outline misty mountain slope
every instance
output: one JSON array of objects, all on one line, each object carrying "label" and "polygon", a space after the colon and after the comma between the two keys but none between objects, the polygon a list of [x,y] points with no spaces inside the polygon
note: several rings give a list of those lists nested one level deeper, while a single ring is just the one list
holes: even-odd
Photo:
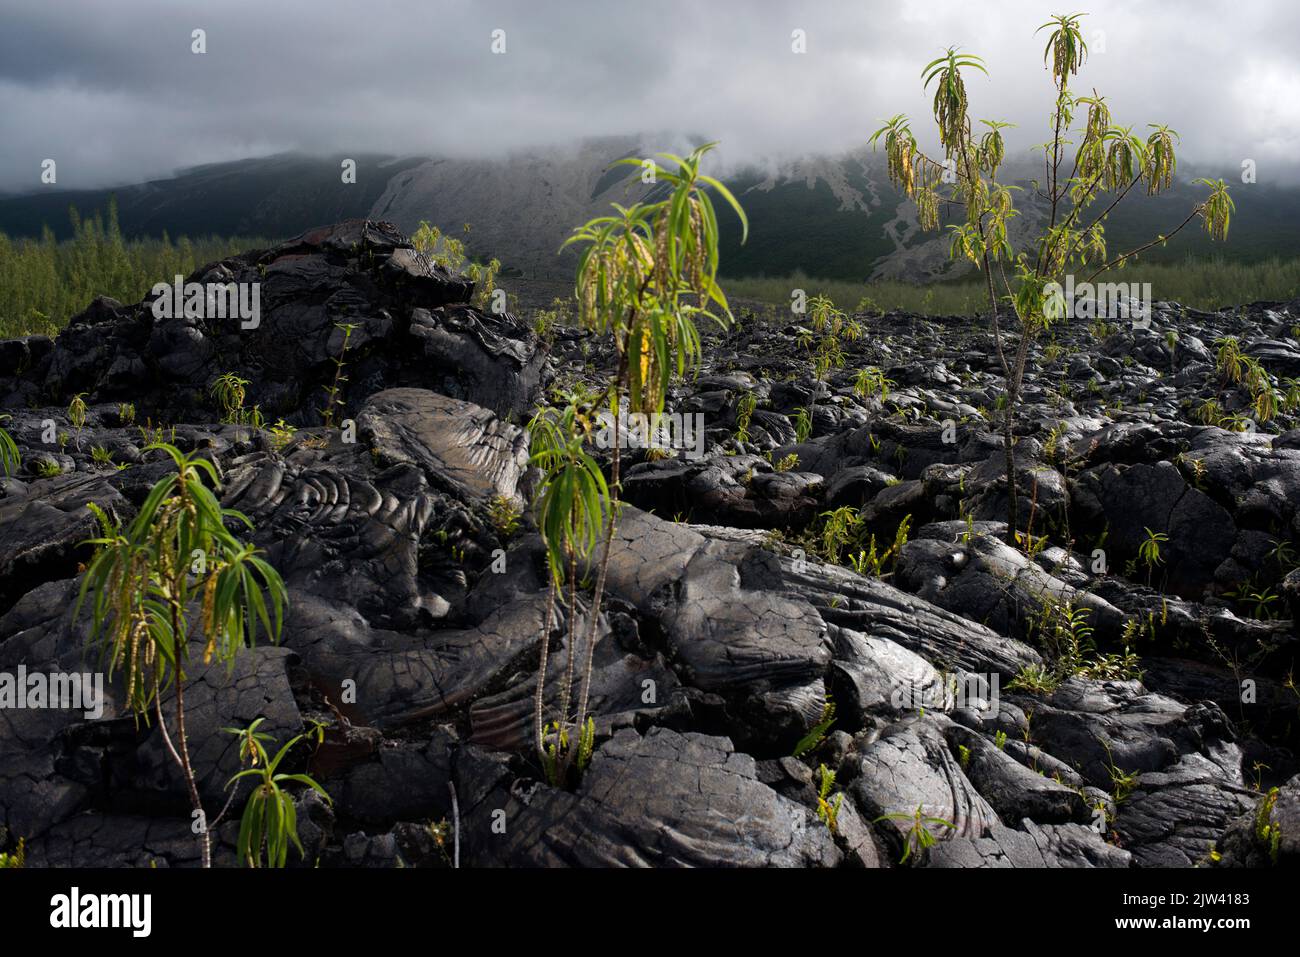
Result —
[{"label": "misty mountain slope", "polygon": [[[918,226],[915,205],[889,182],[883,155],[863,149],[837,158],[817,158],[789,164],[774,174],[741,173],[727,180],[744,205],[751,221],[749,241],[741,247],[737,224],[722,217],[724,271],[733,276],[786,275],[796,270],[826,279],[931,281],[961,276],[967,267],[949,257],[951,237],[947,229],[925,233]],[[1300,191],[1284,186],[1240,185],[1233,190],[1237,210],[1230,242],[1213,244],[1194,220],[1165,247],[1155,247],[1142,255],[1145,262],[1217,257],[1243,261],[1300,255],[1300,242],[1292,228],[1300,208]],[[1191,182],[1202,171],[1185,171],[1170,191],[1153,198],[1133,189],[1105,220],[1109,247],[1113,257],[1173,231],[1207,192]],[[1013,245],[1022,249],[1043,233],[1051,212],[1032,182],[1044,176],[1041,167],[1026,161],[1005,167],[1000,179],[1014,186],[1017,215],[1008,225]],[[1085,223],[1100,215],[1112,199],[1108,194],[1087,211]],[[960,221],[961,207],[941,208],[945,223]]]},{"label": "misty mountain slope", "polygon": [[495,255],[509,269],[534,277],[554,277],[571,273],[572,256],[559,257],[556,252],[575,226],[607,211],[610,201],[631,204],[649,192],[638,183],[624,186],[632,168],[608,168],[618,159],[643,153],[646,149],[633,137],[611,137],[583,142],[572,147],[522,152],[488,160],[434,159],[395,175],[370,209],[370,217],[391,222],[412,233],[424,219],[459,237],[466,222],[472,227],[467,243],[476,255]]},{"label": "misty mountain slope", "polygon": [[[623,157],[652,155],[668,138],[630,135],[592,139],[484,158],[358,157],[357,183],[342,184],[338,158],[312,158],[291,154],[197,167],[172,178],[111,190],[42,192],[0,199],[0,231],[16,236],[38,236],[46,224],[61,238],[69,235],[68,205],[87,215],[117,196],[121,226],[126,235],[251,235],[283,237],[323,223],[356,216],[391,222],[411,233],[425,220],[466,241],[472,256],[500,258],[508,274],[544,279],[570,279],[574,256],[557,252],[574,227],[608,211],[610,202],[631,203],[654,194],[636,179],[636,169],[611,165]],[[738,221],[724,210],[720,214],[722,269],[727,276],[786,276],[797,271],[819,278],[853,281],[895,279],[920,282],[960,276],[964,266],[949,259],[949,231],[920,232],[913,204],[888,182],[883,154],[863,148],[835,156],[815,154],[763,167],[712,165],[745,206],[750,224],[749,240],[742,246]],[[1167,246],[1143,254],[1148,261],[1217,256],[1243,261],[1300,256],[1300,237],[1292,227],[1300,215],[1300,188],[1240,183],[1232,188],[1237,210],[1229,243],[1213,244],[1194,221]],[[1106,222],[1112,256],[1174,230],[1206,191],[1190,181],[1205,171],[1181,168],[1174,188],[1154,198],[1133,190]],[[1022,246],[1041,233],[1049,213],[1030,183],[1044,171],[1029,157],[1006,165],[1000,178],[1015,185],[1018,215],[1011,223],[1012,240]]]},{"label": "misty mountain slope", "polygon": [[[568,278],[573,258],[556,252],[575,226],[608,211],[610,202],[628,203],[654,197],[654,190],[642,188],[634,169],[612,166],[621,157],[650,155],[657,148],[635,137],[607,137],[573,146],[522,152],[491,160],[432,160],[394,176],[370,211],[372,218],[390,221],[411,232],[425,219],[459,236],[465,222],[472,225],[468,244],[478,255],[494,254],[509,268],[537,278]],[[864,150],[842,156],[808,156],[768,169],[745,167],[722,174],[748,214],[750,230],[747,242],[741,246],[739,224],[728,212],[720,213],[725,271],[731,275],[785,275],[797,270],[811,275],[859,279],[873,271],[923,280],[945,268],[929,247],[916,256],[907,254],[918,239],[912,207],[888,182],[880,158]]]},{"label": "misty mountain slope", "polygon": [[722,260],[731,275],[785,275],[797,270],[811,275],[863,278],[871,263],[893,256],[900,247],[886,232],[897,202],[887,182],[872,167],[868,153],[838,157],[808,157],[771,171],[745,170],[728,178],[728,183],[746,210],[750,226],[748,241],[741,246],[738,225],[731,216],[722,216]]},{"label": "misty mountain slope", "polygon": [[[914,204],[889,182],[883,155],[865,148],[837,156],[809,156],[762,169],[750,166],[719,172],[745,208],[749,222],[748,240],[742,245],[738,220],[720,210],[721,259],[726,276],[805,274],[826,279],[927,281],[959,277],[967,267],[949,257],[949,230],[926,233],[919,229]],[[412,231],[423,218],[458,235],[466,222],[471,223],[470,245],[477,255],[493,255],[529,277],[570,278],[573,258],[555,254],[575,226],[607,211],[609,202],[627,203],[654,195],[626,179],[634,170],[609,166],[624,156],[647,155],[657,147],[630,137],[587,141],[579,146],[519,153],[502,160],[434,160],[395,176],[370,213]],[[1291,228],[1300,212],[1300,190],[1243,184],[1235,189],[1236,228],[1227,244],[1212,244],[1194,220],[1166,247],[1154,248],[1143,255],[1145,261],[1177,260],[1189,256],[1249,260],[1300,255],[1300,240]],[[1185,171],[1170,191],[1152,198],[1135,188],[1107,218],[1108,247],[1115,256],[1174,230],[1206,192],[1190,181],[1203,171]],[[1006,167],[1002,178],[1015,186],[1018,214],[1010,223],[1012,243],[1025,247],[1045,230],[1050,211],[1032,183],[1043,174],[1037,163],[1027,160]],[[1105,196],[1087,212],[1087,221],[1101,213],[1112,198]],[[961,215],[960,207],[949,208],[945,223]]]},{"label": "misty mountain slope", "polygon": [[38,236],[46,225],[61,239],[72,235],[68,209],[74,205],[83,216],[107,208],[110,198],[116,196],[120,226],[127,236],[159,236],[165,231],[171,235],[288,236],[324,222],[365,215],[392,176],[422,160],[354,154],[357,165],[356,183],[342,183],[341,156],[321,158],[292,154],[282,155],[192,167],[172,178],[109,189],[87,190],[46,190],[0,200],[0,231],[17,236]]}]

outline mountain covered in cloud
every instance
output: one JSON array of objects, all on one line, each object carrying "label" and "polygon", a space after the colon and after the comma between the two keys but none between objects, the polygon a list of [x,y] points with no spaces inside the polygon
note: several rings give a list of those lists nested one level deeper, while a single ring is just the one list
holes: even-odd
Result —
[{"label": "mountain covered in cloud", "polygon": [[[127,235],[236,235],[281,238],[325,222],[355,216],[390,221],[409,233],[426,220],[466,240],[474,256],[500,258],[509,274],[558,279],[571,274],[572,260],[557,251],[573,227],[608,210],[610,202],[629,203],[653,195],[629,167],[612,165],[621,158],[651,155],[663,142],[652,137],[623,136],[586,139],[567,145],[518,150],[492,158],[356,156],[356,183],[343,183],[342,158],[288,154],[194,167],[169,178],[111,189],[62,191],[53,188],[0,199],[0,230],[12,236],[39,235],[45,226],[61,237],[70,234],[69,205],[86,214],[105,207],[115,196],[122,228]],[[882,154],[864,148],[836,155],[811,155],[774,164],[736,166],[722,174],[750,216],[750,236],[742,247],[735,217],[722,212],[724,270],[731,275],[783,276],[799,271],[811,276],[842,280],[895,279],[922,281],[955,277],[961,268],[949,260],[947,231],[927,234],[918,229],[913,205],[888,182]],[[1238,210],[1231,242],[1215,246],[1189,225],[1168,248],[1152,250],[1150,259],[1219,255],[1241,260],[1300,255],[1300,238],[1288,226],[1300,211],[1300,188],[1242,184],[1233,187]],[[1154,199],[1131,195],[1107,222],[1112,249],[1121,252],[1175,228],[1203,190],[1190,182],[1197,174],[1231,177],[1233,170],[1183,170],[1176,188]],[[1019,187],[1012,239],[1023,239],[1040,231],[1048,213],[1032,182],[1042,170],[1027,162],[1008,168],[1004,176]]]}]

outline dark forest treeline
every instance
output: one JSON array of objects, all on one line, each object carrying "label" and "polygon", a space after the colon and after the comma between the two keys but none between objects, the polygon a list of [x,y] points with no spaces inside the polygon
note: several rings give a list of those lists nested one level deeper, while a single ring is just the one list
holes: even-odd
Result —
[{"label": "dark forest treeline", "polygon": [[155,283],[190,273],[201,265],[270,244],[266,239],[243,237],[157,238],[125,239],[120,230],[115,202],[110,202],[107,211],[83,218],[74,207],[69,210],[74,238],[58,242],[48,228],[40,239],[12,239],[0,232],[0,339],[38,333],[54,335],[100,294],[128,303],[139,301]]}]

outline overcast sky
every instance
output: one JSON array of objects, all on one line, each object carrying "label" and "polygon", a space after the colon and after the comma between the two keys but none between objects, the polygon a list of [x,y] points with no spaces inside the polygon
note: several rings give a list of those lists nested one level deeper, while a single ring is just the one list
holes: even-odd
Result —
[{"label": "overcast sky", "polygon": [[[862,144],[881,118],[897,112],[928,116],[918,70],[950,43],[986,57],[992,77],[968,79],[973,116],[1016,121],[1021,146],[1042,142],[1051,95],[1035,30],[1053,12],[1091,11],[1084,21],[1093,53],[1077,82],[1107,94],[1116,120],[1143,133],[1148,122],[1167,122],[1182,135],[1182,158],[1232,177],[1245,157],[1258,161],[1260,182],[1295,177],[1300,146],[1300,5],[1293,0],[914,0],[910,2],[735,0],[275,0],[0,0],[0,191],[37,189],[42,159],[56,158],[60,188],[112,185],[165,176],[185,166],[285,151],[476,155],[603,134],[673,130],[721,138],[725,157],[733,162],[848,149]],[[191,53],[191,32],[206,30],[207,54]],[[506,53],[492,54],[492,30],[505,30]],[[791,33],[805,30],[807,53],[793,54]]]}]

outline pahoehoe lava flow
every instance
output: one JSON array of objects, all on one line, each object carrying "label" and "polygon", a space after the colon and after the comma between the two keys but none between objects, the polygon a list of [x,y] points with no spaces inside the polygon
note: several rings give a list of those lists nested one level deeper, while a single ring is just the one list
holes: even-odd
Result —
[{"label": "pahoehoe lava flow", "polygon": [[[546,553],[526,504],[537,480],[524,425],[550,386],[606,375],[617,359],[608,344],[587,331],[561,327],[544,342],[522,318],[471,306],[472,284],[433,264],[390,223],[352,219],[199,269],[190,282],[261,282],[262,316],[255,330],[193,317],[158,321],[149,304],[97,299],[60,334],[0,341],[0,403],[24,467],[0,483],[0,672],[88,671],[88,610],[73,611],[96,522],[87,502],[127,523],[172,462],[143,448],[151,428],[217,466],[223,504],[249,516],[249,538],[283,577],[289,601],[281,640],[190,671],[185,689],[199,796],[218,809],[241,762],[238,740],[220,729],[251,724],[281,741],[320,721],[324,738],[303,765],[333,798],[305,789],[294,796],[308,866],[438,866],[446,861],[433,822],[457,817],[465,865],[896,866],[923,807],[937,839],[907,862],[927,866],[1244,866],[1300,856],[1295,668],[1300,572],[1279,562],[1300,537],[1300,429],[1241,432],[1203,422],[1196,409],[1220,392],[1212,343],[1229,334],[1277,376],[1300,376],[1300,353],[1283,332],[1300,321],[1300,300],[1208,313],[1156,302],[1148,324],[1059,331],[1060,353],[1035,343],[1019,419],[1015,483],[1030,526],[1024,549],[1006,543],[1007,475],[995,410],[999,376],[984,323],[895,313],[850,316],[862,334],[841,344],[848,362],[818,376],[797,317],[774,322],[739,305],[733,327],[705,332],[702,369],[672,385],[666,407],[705,422],[701,456],[623,450],[623,498],[596,635],[590,706],[596,735],[590,763],[575,788],[549,787],[534,752],[533,701],[541,642],[550,642],[549,701],[559,693],[569,623],[548,613]],[[52,709],[0,709],[0,839],[24,838],[28,866],[196,865],[186,786],[157,730],[128,713],[120,671],[107,682],[102,716]],[[846,506],[887,562],[834,563],[805,546]],[[1079,673],[1041,686],[1045,640],[1061,638],[1061,610],[1088,617]],[[205,383],[232,371],[247,381],[246,400],[283,431],[219,422]],[[353,434],[323,424],[344,324],[352,325],[339,417]],[[1252,617],[1234,591],[1265,568],[1277,583]],[[237,819],[213,832],[214,863],[236,864]],[[836,827],[819,818],[821,766],[836,772]],[[1259,796],[1273,786],[1274,847],[1257,828]],[[857,388],[853,371],[871,366],[890,382],[887,393]],[[84,422],[69,421],[72,397],[85,396]],[[1161,533],[1158,562],[1143,547]]]}]

